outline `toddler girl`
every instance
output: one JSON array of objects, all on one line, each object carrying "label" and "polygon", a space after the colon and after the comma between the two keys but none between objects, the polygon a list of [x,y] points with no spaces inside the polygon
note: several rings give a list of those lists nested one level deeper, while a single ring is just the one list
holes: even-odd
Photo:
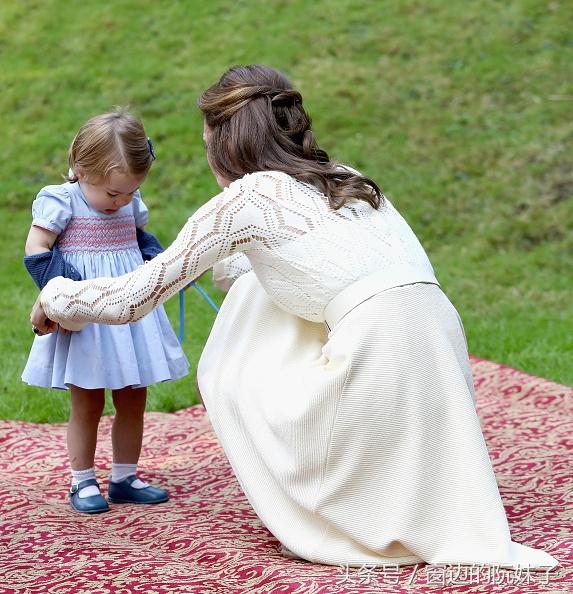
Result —
[{"label": "toddler girl", "polygon": [[[169,500],[166,491],[150,486],[137,478],[136,469],[141,449],[147,386],[157,382],[177,379],[187,374],[189,365],[164,311],[160,308],[139,321],[125,326],[91,324],[77,332],[60,331],[35,338],[22,379],[30,385],[71,390],[71,414],[68,426],[67,442],[72,474],[70,501],[76,512],[95,513],[110,510],[95,478],[94,462],[98,425],[104,406],[104,389],[110,388],[116,412],[112,429],[113,462],[108,492],[109,501],[116,503],[158,503]],[[47,186],[40,191],[32,206],[33,220],[26,243],[26,266],[40,289],[55,275],[78,279],[118,276],[133,270],[162,250],[157,241],[142,229],[148,220],[148,211],[141,198],[139,190],[156,156],[139,119],[119,107],[113,112],[96,116],[84,124],[73,141],[69,151],[69,173],[64,184]]]}]

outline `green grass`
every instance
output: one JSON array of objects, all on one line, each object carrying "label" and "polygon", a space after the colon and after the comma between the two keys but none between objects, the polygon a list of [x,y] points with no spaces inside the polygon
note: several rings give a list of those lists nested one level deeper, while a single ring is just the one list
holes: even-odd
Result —
[{"label": "green grass", "polygon": [[[302,93],[320,143],[330,154],[372,175],[414,228],[428,252],[442,285],[464,319],[471,353],[573,385],[572,227],[573,217],[572,107],[573,5],[558,0],[456,1],[267,0],[223,2],[78,1],[6,1],[0,4],[0,121],[2,132],[0,186],[3,239],[0,282],[3,364],[1,373],[0,417],[38,421],[66,420],[68,409],[67,394],[24,386],[19,379],[32,339],[27,316],[37,293],[20,262],[30,220],[30,203],[41,186],[57,182],[66,168],[66,149],[82,121],[117,104],[129,104],[143,119],[160,155],[142,191],[152,213],[149,228],[168,244],[188,216],[217,190],[204,157],[196,97],[231,64],[264,62],[286,71]],[[188,292],[186,351],[194,366],[213,321],[213,313],[199,297]],[[170,411],[195,403],[194,374],[176,383],[154,386],[150,391],[149,409]],[[177,302],[166,305],[172,320],[177,320]],[[220,300],[206,276],[201,283]]]}]

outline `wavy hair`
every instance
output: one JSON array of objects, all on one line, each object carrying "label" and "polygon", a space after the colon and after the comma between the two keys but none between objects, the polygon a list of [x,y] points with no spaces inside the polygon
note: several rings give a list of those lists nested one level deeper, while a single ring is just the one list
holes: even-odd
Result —
[{"label": "wavy hair", "polygon": [[211,133],[206,153],[210,164],[220,175],[231,182],[251,172],[276,170],[282,171],[303,182],[310,184],[326,195],[332,208],[339,209],[350,199],[365,200],[378,210],[383,196],[381,190],[373,180],[343,167],[330,159],[327,153],[318,146],[311,128],[311,120],[303,107],[302,95],[295,90],[284,74],[264,65],[234,66],[224,73],[220,80],[204,92],[197,101]]}]

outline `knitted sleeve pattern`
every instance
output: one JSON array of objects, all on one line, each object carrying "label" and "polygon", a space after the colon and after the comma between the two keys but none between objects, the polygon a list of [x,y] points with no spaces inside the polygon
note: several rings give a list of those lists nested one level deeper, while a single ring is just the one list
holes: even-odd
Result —
[{"label": "knitted sleeve pattern", "polygon": [[41,295],[41,302],[47,316],[65,328],[76,330],[88,323],[122,324],[137,321],[220,260],[258,245],[271,249],[279,243],[304,234],[309,227],[310,219],[303,217],[287,217],[282,203],[285,192],[294,179],[279,172],[261,172],[247,175],[236,181],[201,207],[191,216],[170,247],[151,261],[128,274],[115,278],[100,278],[87,281],[74,282],[59,277],[50,281]]},{"label": "knitted sleeve pattern", "polygon": [[242,275],[252,270],[252,266],[249,259],[244,253],[240,252],[232,255],[217,263],[213,267],[213,283],[221,290],[227,292],[235,281]]},{"label": "knitted sleeve pattern", "polygon": [[[351,200],[338,210],[331,209],[327,197],[315,188],[282,172],[267,171],[247,174],[201,207],[189,219],[171,246],[164,252],[132,273],[112,279],[102,278],[77,282],[56,278],[48,283],[40,297],[47,316],[67,329],[79,329],[87,322],[121,324],[138,320],[208,269],[223,261],[221,278],[230,284],[251,266],[268,295],[282,309],[311,321],[323,322],[325,306],[344,288],[370,274],[384,271],[397,281],[412,282],[412,278],[426,279],[433,271],[426,254],[411,228],[387,199],[379,209],[374,209],[365,201]],[[215,280],[219,279],[220,265],[214,268]]]}]

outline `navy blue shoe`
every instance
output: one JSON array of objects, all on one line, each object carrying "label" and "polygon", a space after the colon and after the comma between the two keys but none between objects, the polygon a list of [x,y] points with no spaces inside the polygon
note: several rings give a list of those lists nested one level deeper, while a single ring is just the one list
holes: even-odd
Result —
[{"label": "navy blue shoe", "polygon": [[69,494],[71,507],[76,511],[82,513],[94,514],[109,511],[109,506],[104,497],[100,494],[82,498],[79,497],[80,490],[86,487],[94,485],[99,488],[97,480],[92,478],[82,481],[79,484],[71,486]]},{"label": "navy blue shoe", "polygon": [[169,497],[167,491],[149,485],[149,486],[139,489],[130,486],[137,479],[136,475],[131,475],[119,482],[114,482],[110,481],[108,487],[108,500],[112,503],[156,504],[168,501]]}]

